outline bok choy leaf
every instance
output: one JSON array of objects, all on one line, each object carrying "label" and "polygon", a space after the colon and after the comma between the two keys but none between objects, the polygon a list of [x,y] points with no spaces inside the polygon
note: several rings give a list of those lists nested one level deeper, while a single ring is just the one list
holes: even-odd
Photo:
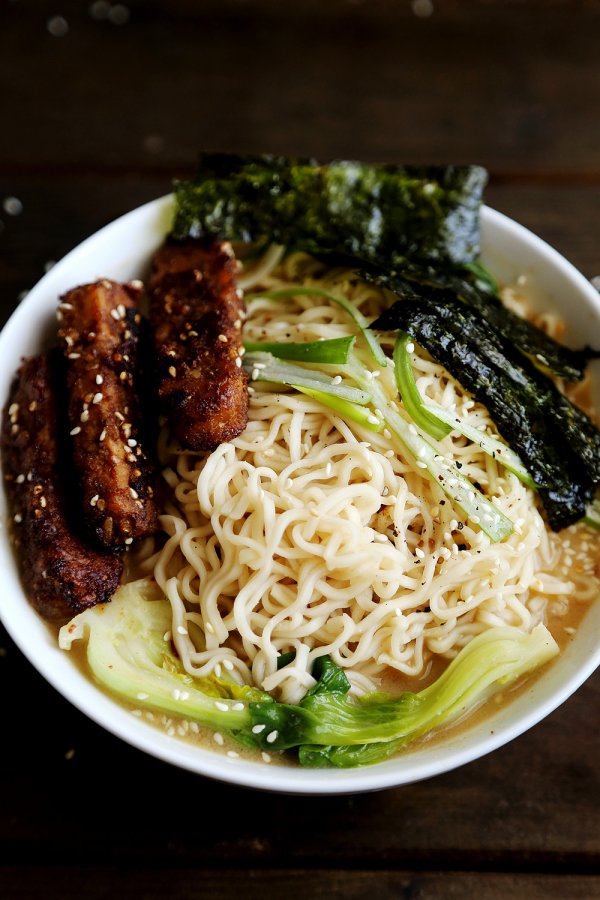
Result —
[{"label": "bok choy leaf", "polygon": [[84,611],[61,629],[59,639],[61,648],[68,651],[76,641],[84,641],[87,660],[94,678],[109,691],[140,708],[158,709],[229,733],[246,746],[250,745],[272,751],[298,748],[300,763],[307,766],[324,765],[351,766],[377,762],[416,738],[472,710],[492,694],[548,661],[559,651],[547,628],[540,624],[529,634],[511,626],[490,628],[470,641],[435,682],[418,693],[405,692],[397,696],[373,693],[356,700],[348,697],[350,685],[344,672],[328,656],[318,660],[313,671],[317,682],[298,705],[281,704],[264,691],[239,684],[228,676],[193,677],[186,673],[167,636],[171,626],[171,608],[154,583],[143,579],[120,588],[111,602]]}]

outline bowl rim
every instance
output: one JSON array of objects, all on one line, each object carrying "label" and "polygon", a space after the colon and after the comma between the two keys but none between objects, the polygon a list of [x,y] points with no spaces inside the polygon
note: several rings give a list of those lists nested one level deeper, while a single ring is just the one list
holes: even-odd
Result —
[{"label": "bowl rim", "polygon": [[[539,722],[565,701],[600,665],[600,640],[567,668],[568,674],[543,700],[515,715],[500,715],[500,725],[491,729],[497,718],[495,712],[478,739],[449,741],[447,752],[410,751],[382,763],[351,770],[308,769],[287,765],[269,765],[253,760],[228,758],[223,752],[185,743],[179,738],[171,738],[142,719],[138,719],[79,670],[68,656],[50,641],[50,630],[28,603],[20,583],[4,517],[0,525],[0,561],[9,579],[8,587],[0,600],[0,619],[16,645],[45,680],[78,709],[106,730],[135,747],[163,761],[203,776],[240,786],[281,793],[317,795],[358,793],[400,786],[447,772],[483,756],[509,742]],[[151,224],[152,241],[164,237],[164,225],[172,207],[173,195],[168,194],[137,207],[104,226],[79,244],[42,277],[12,314],[0,333],[0,361],[8,357],[14,360],[15,352],[4,352],[17,339],[24,322],[35,316],[37,304],[48,306],[50,293],[56,298],[56,287],[78,260],[85,260],[90,251],[117,243],[128,229]],[[503,234],[524,247],[526,254],[539,257],[560,273],[589,307],[600,314],[600,294],[577,269],[545,241],[507,216],[486,206],[482,206],[482,232]],[[0,390],[4,392],[16,367],[0,362]],[[463,733],[467,736],[478,731],[469,726]]]}]

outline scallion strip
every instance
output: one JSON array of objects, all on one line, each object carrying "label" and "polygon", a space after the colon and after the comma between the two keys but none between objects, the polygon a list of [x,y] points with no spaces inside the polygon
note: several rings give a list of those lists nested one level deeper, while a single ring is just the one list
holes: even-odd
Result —
[{"label": "scallion strip", "polygon": [[536,485],[520,458],[507,444],[491,436],[485,434],[461,419],[455,413],[445,409],[436,404],[424,401],[418,389],[414,376],[408,348],[412,340],[404,331],[398,331],[398,335],[394,348],[394,368],[397,386],[405,408],[408,413],[419,428],[436,440],[440,440],[452,431],[458,432],[477,445],[488,455],[500,463],[519,478],[526,486],[535,489]]},{"label": "scallion strip", "polygon": [[264,353],[245,354],[243,358],[243,365],[253,381],[263,381],[287,385],[292,387],[299,386],[323,392],[359,405],[366,405],[371,399],[371,395],[368,390],[358,389],[349,385],[338,383],[330,376],[318,370],[297,366],[277,359],[270,354]]},{"label": "scallion strip", "polygon": [[368,345],[372,355],[379,365],[385,367],[389,362],[374,333],[369,330],[369,325],[362,313],[358,310],[346,299],[320,288],[300,285],[290,287],[252,294],[246,297],[246,303],[258,297],[276,300],[302,295],[322,297],[336,303],[346,311],[354,321]]},{"label": "scallion strip", "polygon": [[586,507],[586,514],[583,521],[588,525],[595,528],[600,529],[600,498],[596,498]]},{"label": "scallion strip", "polygon": [[245,341],[245,348],[247,353],[264,352],[269,353],[276,358],[314,363],[333,364],[343,364],[347,362],[349,353],[356,339],[354,336],[326,340],[305,342],[285,342],[287,343]]},{"label": "scallion strip", "polygon": [[350,420],[371,430],[377,432],[381,431],[384,426],[384,422],[369,409],[323,391],[309,388],[298,385],[293,385],[297,390],[316,400],[335,411],[345,420]]},{"label": "scallion strip", "polygon": [[408,334],[402,331],[398,331],[393,353],[394,369],[397,387],[405,409],[419,428],[436,440],[441,440],[451,431],[451,427],[440,419],[427,407],[422,398],[415,381],[412,365],[411,354],[414,347]]},{"label": "scallion strip", "polygon": [[352,354],[350,362],[346,369],[356,384],[371,391],[373,405],[380,410],[383,418],[391,431],[395,433],[411,456],[416,460],[417,464],[429,473],[432,479],[444,492],[464,513],[472,524],[478,525],[493,542],[501,541],[510,535],[514,529],[513,523],[467,479],[451,461],[443,456],[430,442],[420,435],[415,427],[408,424],[392,407],[382,388],[375,379],[369,379],[367,371],[357,358]]},{"label": "scallion strip", "polygon": [[517,476],[521,482],[535,490],[537,486],[518,455],[505,443],[480,431],[475,427],[456,416],[456,413],[445,409],[436,404],[432,404],[428,407],[436,417],[447,423],[451,430],[458,432],[477,445],[487,454]]}]

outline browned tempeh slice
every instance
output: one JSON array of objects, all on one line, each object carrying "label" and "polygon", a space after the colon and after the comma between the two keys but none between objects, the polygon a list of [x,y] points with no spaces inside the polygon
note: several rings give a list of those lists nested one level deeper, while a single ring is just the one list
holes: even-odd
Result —
[{"label": "browned tempeh slice", "polygon": [[219,242],[208,245],[193,240],[180,243],[166,243],[155,255],[149,284],[150,318],[155,348],[159,395],[162,411],[169,421],[172,431],[184,447],[194,450],[209,450],[237,436],[246,426],[248,411],[247,378],[241,366],[241,329],[245,312],[241,292],[236,289],[236,261],[229,243]]},{"label": "browned tempeh slice", "polygon": [[26,593],[37,610],[48,620],[60,621],[98,603],[108,600],[117,588],[123,568],[121,557],[100,552],[86,545],[75,535],[67,518],[65,492],[59,471],[61,463],[58,435],[58,416],[54,366],[49,357],[45,355],[27,360],[19,370],[3,414],[2,445],[4,477],[14,525],[13,534]]},{"label": "browned tempeh slice", "polygon": [[135,382],[140,316],[136,305],[141,289],[135,285],[103,280],[74,288],[62,297],[58,312],[60,323],[59,338],[67,363],[68,413],[75,471],[81,490],[82,509],[88,531],[104,547],[119,551],[136,539],[156,532],[158,524],[149,463],[140,443],[139,426],[139,405]]}]

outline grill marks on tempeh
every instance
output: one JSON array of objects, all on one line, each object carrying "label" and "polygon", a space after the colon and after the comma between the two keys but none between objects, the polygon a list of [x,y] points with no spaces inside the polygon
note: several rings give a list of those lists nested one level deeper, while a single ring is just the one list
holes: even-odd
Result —
[{"label": "grill marks on tempeh", "polygon": [[62,297],[59,309],[60,328],[59,337],[67,364],[68,414],[75,472],[81,489],[82,514],[88,531],[95,541],[107,549],[120,550],[137,539],[156,532],[158,526],[149,462],[140,444],[139,425],[139,404],[135,382],[138,365],[138,340],[140,317],[136,304],[142,289],[135,285],[104,280],[74,288]]},{"label": "grill marks on tempeh", "polygon": [[84,543],[71,525],[63,479],[60,470],[64,463],[59,438],[59,405],[56,357],[44,355],[27,360],[19,370],[4,411],[2,427],[2,449],[4,476],[14,524],[13,536],[26,593],[37,610],[48,620],[60,621],[98,603],[108,600],[117,588],[123,568],[121,557],[95,550]]},{"label": "grill marks on tempeh", "polygon": [[180,243],[166,243],[155,255],[149,284],[150,322],[153,334],[159,397],[162,411],[168,420],[172,431],[184,447],[193,450],[210,450],[240,434],[246,426],[248,410],[247,378],[241,366],[242,324],[245,312],[241,292],[236,289],[236,261],[228,242],[216,242],[210,245],[191,240]]}]

